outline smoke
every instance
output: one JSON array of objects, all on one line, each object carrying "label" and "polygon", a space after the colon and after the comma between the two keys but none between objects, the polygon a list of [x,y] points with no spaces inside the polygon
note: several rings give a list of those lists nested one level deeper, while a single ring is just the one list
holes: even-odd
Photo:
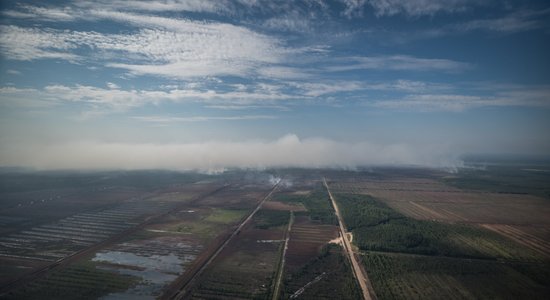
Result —
[{"label": "smoke", "polygon": [[349,143],[320,138],[299,139],[296,135],[291,134],[273,141],[213,142],[177,144],[142,144],[81,142],[47,145],[0,145],[0,165],[28,167],[39,169],[150,169],[195,170],[214,173],[229,168],[250,168],[261,169],[275,167],[336,168],[351,169],[364,166],[395,165],[412,165],[445,168],[452,168],[461,165],[461,161],[446,146],[393,144],[388,145],[365,142]]},{"label": "smoke", "polygon": [[276,177],[272,175],[271,174],[269,178],[269,182],[271,185],[275,185],[280,183],[281,182],[281,178],[280,177]]}]

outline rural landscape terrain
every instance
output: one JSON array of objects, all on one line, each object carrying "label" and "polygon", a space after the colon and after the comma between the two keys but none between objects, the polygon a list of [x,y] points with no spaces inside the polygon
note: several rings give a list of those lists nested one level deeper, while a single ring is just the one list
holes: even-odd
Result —
[{"label": "rural landscape terrain", "polygon": [[0,300],[119,300],[294,300],[359,300],[550,299],[550,0],[107,0],[0,0]]},{"label": "rural landscape terrain", "polygon": [[457,171],[416,168],[379,168],[349,171],[321,169],[229,170],[216,175],[161,171],[64,172],[37,172],[3,169],[1,176],[0,299],[419,299],[546,299],[550,292],[550,165],[498,163],[481,165],[474,163]]}]

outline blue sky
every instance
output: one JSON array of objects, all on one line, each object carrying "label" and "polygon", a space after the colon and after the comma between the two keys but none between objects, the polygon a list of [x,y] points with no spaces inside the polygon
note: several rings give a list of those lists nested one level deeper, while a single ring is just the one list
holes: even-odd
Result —
[{"label": "blue sky", "polygon": [[253,0],[113,1],[2,1],[0,15],[0,165],[42,168],[131,168],[218,169],[227,167],[314,166],[354,167],[358,165],[403,164],[443,166],[460,164],[459,156],[466,153],[524,154],[550,154],[550,6],[547,1],[393,0],[309,0],[283,1]]}]

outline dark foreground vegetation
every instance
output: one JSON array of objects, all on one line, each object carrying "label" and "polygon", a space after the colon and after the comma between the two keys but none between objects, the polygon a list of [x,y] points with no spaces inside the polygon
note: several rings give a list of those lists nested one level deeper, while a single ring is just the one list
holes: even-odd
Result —
[{"label": "dark foreground vegetation", "polygon": [[96,299],[109,293],[122,292],[138,282],[138,278],[131,276],[118,274],[97,268],[95,263],[86,261],[74,265],[62,270],[56,271],[43,278],[39,279],[20,289],[3,296],[2,299],[86,299]]},{"label": "dark foreground vegetation", "polygon": [[550,292],[550,264],[535,265],[537,264],[505,263],[487,260],[471,260],[442,257],[379,253],[368,253],[362,258],[379,299],[546,299]]}]

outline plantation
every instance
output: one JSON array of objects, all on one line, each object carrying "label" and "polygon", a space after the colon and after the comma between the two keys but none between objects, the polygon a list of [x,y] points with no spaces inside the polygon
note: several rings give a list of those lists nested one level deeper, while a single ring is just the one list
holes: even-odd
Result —
[{"label": "plantation", "polygon": [[284,293],[282,293],[282,299],[296,298],[301,299],[362,299],[361,292],[353,276],[348,262],[343,255],[341,246],[327,244],[318,256],[301,268],[287,275],[284,280]]},{"label": "plantation", "polygon": [[550,275],[548,265],[520,264],[505,264],[488,260],[477,260],[397,254],[383,254],[371,252],[363,256],[363,261],[369,273],[369,277],[375,289],[379,299],[545,299],[550,291]]},{"label": "plantation", "polygon": [[355,244],[362,250],[411,253],[430,255],[476,258],[534,260],[542,259],[539,254],[495,233],[485,229],[469,225],[455,224],[448,224],[431,221],[415,220],[402,215],[380,202],[369,196],[363,195],[337,194],[336,198],[342,211],[348,230],[353,232]]}]

